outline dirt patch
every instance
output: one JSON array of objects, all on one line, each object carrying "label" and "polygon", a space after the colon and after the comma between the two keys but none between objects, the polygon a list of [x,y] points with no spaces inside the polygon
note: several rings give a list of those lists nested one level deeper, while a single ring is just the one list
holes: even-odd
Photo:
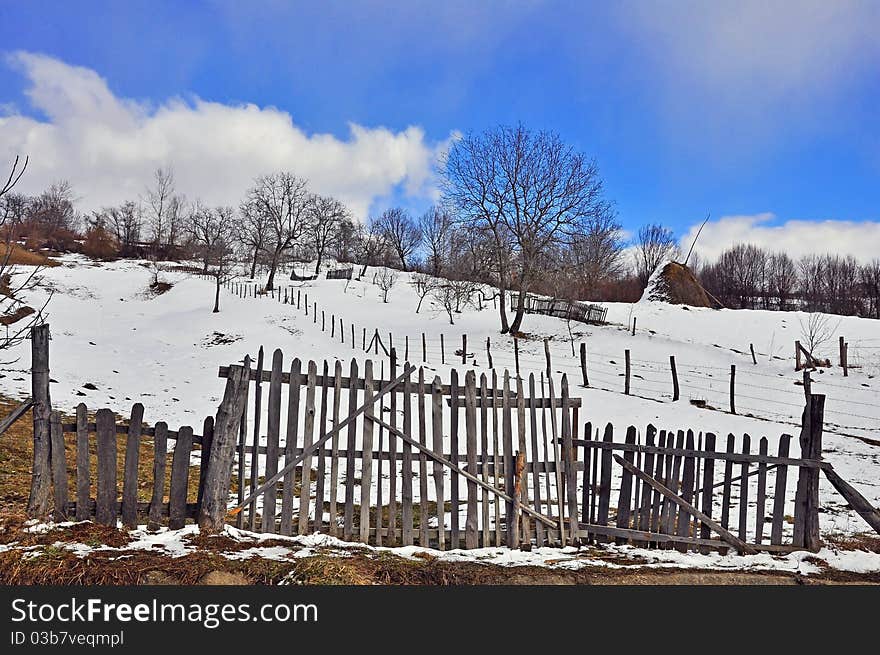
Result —
[{"label": "dirt patch", "polygon": [[0,325],[5,326],[12,325],[22,319],[34,313],[35,311],[32,307],[26,306],[20,306],[17,310],[9,314],[0,317]]},{"label": "dirt patch", "polygon": [[158,296],[163,294],[167,292],[173,288],[173,286],[170,282],[160,281],[158,282],[154,282],[149,285],[149,293],[153,296]]}]

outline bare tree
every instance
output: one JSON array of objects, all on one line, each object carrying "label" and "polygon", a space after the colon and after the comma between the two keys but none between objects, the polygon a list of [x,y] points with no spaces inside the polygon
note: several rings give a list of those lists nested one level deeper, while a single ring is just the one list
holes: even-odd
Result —
[{"label": "bare tree", "polygon": [[382,267],[378,273],[376,279],[376,283],[383,292],[383,303],[388,303],[388,294],[395,284],[397,279],[397,272],[393,269],[385,267]]},{"label": "bare tree", "polygon": [[[602,195],[602,184],[596,163],[563,143],[557,134],[549,132],[533,132],[520,125],[516,127],[500,127],[478,135],[469,135],[454,143],[445,158],[443,189],[445,199],[474,234],[486,233],[494,246],[495,274],[502,298],[501,306],[501,332],[518,332],[524,316],[526,293],[539,278],[549,255],[570,244],[581,233],[589,219],[608,209]],[[507,289],[517,290],[519,299],[515,317],[508,326],[505,294]]]},{"label": "bare tree", "polygon": [[400,208],[392,208],[383,212],[377,220],[378,229],[382,234],[388,246],[393,250],[397,257],[402,270],[407,271],[410,260],[422,239],[422,235],[418,225],[406,211]]},{"label": "bare tree", "polygon": [[268,256],[269,274],[266,289],[273,290],[276,271],[284,253],[292,248],[302,236],[306,226],[306,215],[309,197],[306,180],[286,172],[281,172],[262,176],[256,179],[253,187],[248,191],[246,203],[250,210],[262,213],[266,224],[264,248]]},{"label": "bare tree", "polygon": [[817,351],[827,343],[832,340],[840,324],[840,319],[835,324],[828,315],[817,313],[809,313],[805,319],[799,318],[803,343],[811,358],[818,359]]},{"label": "bare tree", "polygon": [[175,192],[175,188],[173,172],[170,167],[165,168],[159,167],[154,172],[153,185],[147,188],[144,196],[144,200],[148,213],[148,219],[151,231],[151,236],[154,246],[159,247],[167,243],[169,231],[169,207]]},{"label": "bare tree", "polygon": [[309,232],[317,260],[315,274],[319,274],[322,263],[328,248],[337,234],[341,223],[347,218],[348,214],[346,207],[339,201],[331,197],[314,195],[311,199],[309,213]]},{"label": "bare tree", "polygon": [[643,285],[647,285],[648,280],[661,263],[678,255],[679,250],[673,231],[659,224],[653,223],[640,227],[636,247],[636,263],[638,276]]},{"label": "bare tree", "polygon": [[430,271],[435,277],[441,275],[451,254],[452,219],[446,211],[436,206],[432,206],[427,212],[420,217],[419,224],[423,247],[426,253],[427,259],[426,263]]},{"label": "bare tree", "polygon": [[410,283],[419,297],[419,301],[415,313],[418,314],[425,298],[443,283],[441,279],[422,273],[413,273],[411,279]]},{"label": "bare tree", "polygon": [[203,258],[203,272],[214,277],[215,283],[215,293],[213,313],[219,313],[219,300],[221,286],[231,277],[234,260],[234,242],[236,235],[236,229],[234,211],[231,207],[221,207],[209,208],[197,203],[191,217],[191,236]]}]

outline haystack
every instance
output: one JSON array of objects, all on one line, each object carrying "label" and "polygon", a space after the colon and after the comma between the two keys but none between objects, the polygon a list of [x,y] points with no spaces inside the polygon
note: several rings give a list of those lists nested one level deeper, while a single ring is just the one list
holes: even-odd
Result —
[{"label": "haystack", "polygon": [[641,300],[664,302],[698,307],[719,308],[723,306],[704,289],[691,270],[684,264],[670,261],[660,266],[651,277],[643,294]]}]

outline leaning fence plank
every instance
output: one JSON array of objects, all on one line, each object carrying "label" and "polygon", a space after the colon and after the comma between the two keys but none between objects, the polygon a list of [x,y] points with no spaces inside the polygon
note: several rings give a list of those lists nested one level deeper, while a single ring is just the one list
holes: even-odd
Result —
[{"label": "leaning fence plank", "polygon": [[[467,463],[468,471],[476,475],[478,474],[477,463],[476,393],[474,371],[468,371],[465,378],[465,408],[466,442]],[[477,501],[477,484],[468,479],[467,488],[467,511],[465,527],[465,547],[469,549],[477,548],[479,544]]]},{"label": "leaning fence plank", "polygon": [[[352,421],[348,424],[346,444],[347,451],[346,460],[345,491],[345,502],[343,526],[343,538],[347,541],[351,541],[353,534],[354,490],[355,464],[356,430],[356,421]],[[347,412],[351,412],[353,407],[357,407],[357,396],[358,392],[356,383],[349,386],[349,394]],[[350,363],[350,372],[349,377],[352,381],[358,379],[358,363],[353,357]]]},{"label": "leaning fence plank", "polygon": [[64,434],[62,429],[60,413],[54,410],[50,414],[50,446],[54,503],[54,509],[53,516],[55,521],[63,521],[67,519],[68,485],[67,465],[64,441]]},{"label": "leaning fence plank", "polygon": [[364,376],[365,384],[364,399],[365,407],[362,435],[363,453],[360,492],[360,512],[359,537],[361,542],[368,543],[370,530],[370,516],[372,473],[373,423],[370,419],[374,414],[374,402],[370,399],[373,395],[373,360],[367,360],[365,364]]},{"label": "leaning fence plank", "polygon": [[[331,438],[331,449],[329,514],[330,520],[328,533],[332,536],[336,536],[338,531],[338,522],[337,518],[338,510],[339,451],[339,435],[336,431]],[[335,364],[334,375],[334,384],[332,418],[332,425],[334,429],[338,426],[340,414],[342,365],[338,359]]]},{"label": "leaning fence plank", "polygon": [[[291,371],[288,393],[288,404],[284,454],[285,458],[285,466],[291,462],[298,446],[299,428],[301,372],[301,361],[298,357],[291,362]],[[282,535],[291,535],[293,526],[293,497],[295,485],[296,471],[294,470],[285,475],[282,482],[282,498],[280,524],[280,531]]]},{"label": "leaning fence plank", "polygon": [[[315,405],[317,366],[314,361],[310,360],[308,366],[306,397],[304,412],[303,445],[303,450],[307,451],[313,443],[315,418]],[[299,503],[298,512],[298,534],[303,535],[309,533],[309,518],[311,487],[312,456],[309,454],[304,457],[301,468]],[[367,449],[366,443],[363,448]]]},{"label": "leaning fence plank", "polygon": [[[738,535],[741,540],[746,540],[747,533],[748,511],[749,482],[748,478],[749,463],[744,461],[741,465],[740,482],[739,511],[739,518]],[[750,435],[744,434],[743,439],[742,453],[746,455],[750,454]]]},{"label": "leaning fence plank", "polygon": [[180,428],[173,453],[169,500],[169,529],[174,530],[180,529],[185,526],[190,454],[191,453],[193,432],[190,426]]},{"label": "leaning fence plank", "polygon": [[[434,378],[431,389],[432,395],[432,443],[433,451],[438,455],[443,455],[443,434],[442,397],[441,382],[439,376]],[[444,467],[436,458],[433,463],[433,474],[435,487],[438,527],[438,546],[441,550],[445,549],[445,536],[446,530],[445,526],[444,487]]]},{"label": "leaning fence plank", "polygon": [[[755,544],[762,544],[765,515],[767,464],[761,462],[758,466],[758,481],[756,501],[756,527]],[[768,451],[768,443],[766,437],[761,437],[759,444],[759,454],[766,456]]]},{"label": "leaning fence plank", "polygon": [[76,462],[77,498],[76,521],[83,521],[89,519],[90,483],[90,469],[89,438],[87,408],[85,404],[79,403],[76,409]]},{"label": "leaning fence plank", "polygon": [[860,493],[845,481],[832,468],[827,468],[822,470],[828,480],[847,502],[871,528],[880,534],[880,511],[876,508]]},{"label": "leaning fence plank", "polygon": [[[318,451],[315,496],[315,513],[312,530],[316,532],[324,532],[323,525],[326,465],[326,449],[322,448]],[[321,386],[321,401],[319,414],[318,433],[321,439],[326,435],[327,427],[328,397],[330,393],[329,376],[329,363],[324,359],[323,368],[323,376],[324,382]]]},{"label": "leaning fence plank", "polygon": [[[258,448],[260,444],[260,434],[262,399],[262,386],[264,359],[264,348],[260,346],[258,353],[256,373],[254,415],[253,438],[253,450],[251,456],[250,481],[249,488],[251,492],[257,487],[259,466]],[[256,529],[257,500],[255,496],[249,507],[248,524],[251,531]]]},{"label": "leaning fence plank", "polygon": [[100,524],[115,526],[117,513],[117,444],[114,415],[110,409],[99,409],[96,414],[97,469],[96,521]]},{"label": "leaning fence plank", "polygon": [[[265,477],[269,478],[277,472],[279,460],[279,446],[280,432],[283,353],[280,349],[276,349],[273,354],[268,400],[265,472]],[[277,485],[271,485],[263,495],[263,507],[261,527],[261,533],[273,533],[277,530],[275,525],[276,515]]]},{"label": "leaning fence plank", "polygon": [[153,468],[153,487],[149,510],[149,525],[154,528],[158,526],[163,515],[164,499],[164,491],[166,472],[167,450],[167,423],[160,422],[155,425]]},{"label": "leaning fence plank", "polygon": [[[427,459],[424,451],[419,451],[419,509],[420,513],[419,524],[419,546],[428,547],[429,540],[428,535],[428,484]],[[424,369],[420,366],[418,375],[417,400],[419,441],[422,446],[427,446],[426,411],[425,402],[425,390]]]},{"label": "leaning fence plank", "polygon": [[739,539],[713,520],[682,499],[671,490],[655,480],[650,476],[615,454],[614,457],[615,461],[661,493],[669,500],[699,520],[708,525],[721,536],[723,540],[735,547],[740,554],[755,554],[756,550]]},{"label": "leaning fence plank", "polygon": [[[778,545],[782,544],[783,525],[785,517],[785,500],[788,467],[784,465],[780,465],[776,467],[773,512],[771,531],[771,544]],[[780,438],[778,448],[778,457],[788,457],[791,435],[783,434]]]},{"label": "leaning fence plank", "polygon": [[4,434],[7,430],[33,406],[33,400],[30,398],[27,399],[14,408],[10,414],[0,421],[0,435]]}]

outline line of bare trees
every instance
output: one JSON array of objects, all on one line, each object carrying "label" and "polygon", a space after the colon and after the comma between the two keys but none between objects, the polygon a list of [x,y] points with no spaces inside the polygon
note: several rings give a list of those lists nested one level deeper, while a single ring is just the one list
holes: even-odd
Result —
[{"label": "line of bare trees", "polygon": [[796,260],[785,253],[769,251],[752,244],[735,244],[723,252],[715,262],[697,266],[696,272],[703,286],[723,304],[731,308],[770,309],[788,310],[800,309],[807,311],[880,318],[880,258],[861,265],[853,256],[833,254],[808,254]]}]

